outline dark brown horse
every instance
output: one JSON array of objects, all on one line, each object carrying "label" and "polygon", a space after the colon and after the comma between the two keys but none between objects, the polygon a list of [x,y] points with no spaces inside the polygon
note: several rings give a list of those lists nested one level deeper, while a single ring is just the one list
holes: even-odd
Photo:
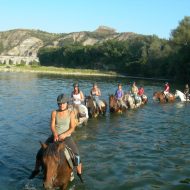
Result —
[{"label": "dark brown horse", "polygon": [[101,107],[98,106],[94,100],[92,96],[86,96],[85,99],[85,104],[88,109],[89,118],[90,117],[94,117],[94,118],[101,114],[104,115],[106,112],[107,108],[107,104],[105,100],[101,100]]},{"label": "dark brown horse", "polygon": [[126,111],[126,109],[122,107],[122,106],[118,104],[118,101],[114,95],[113,94],[109,96],[109,106],[110,112],[121,113],[124,111]]},{"label": "dark brown horse", "polygon": [[154,92],[153,97],[154,100],[157,100],[161,103],[171,102],[171,103],[175,101],[175,95],[174,95],[170,93],[167,95],[166,95],[162,92]]},{"label": "dark brown horse", "polygon": [[51,189],[57,187],[58,187],[62,190],[65,190],[70,180],[72,170],[67,161],[64,152],[65,148],[65,144],[62,142],[54,142],[56,143],[51,143],[47,145],[46,144],[42,144],[41,143],[43,152],[42,157],[42,163],[44,174],[44,185],[45,189]]}]

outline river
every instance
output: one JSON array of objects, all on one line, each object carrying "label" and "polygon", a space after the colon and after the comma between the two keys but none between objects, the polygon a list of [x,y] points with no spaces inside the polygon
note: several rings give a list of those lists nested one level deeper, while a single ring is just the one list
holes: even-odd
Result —
[{"label": "river", "polygon": [[[83,176],[85,183],[81,184],[79,180],[76,176],[74,181],[70,183],[68,189],[73,190],[171,190],[186,190],[190,189],[190,128],[189,122],[190,104],[186,103],[177,102],[170,104],[160,104],[152,100],[152,95],[154,91],[162,90],[163,82],[155,81],[136,80],[137,85],[143,85],[149,98],[148,104],[135,110],[130,110],[123,114],[111,114],[107,110],[106,116],[94,119],[89,119],[87,126],[77,128],[73,136],[77,142],[80,150],[83,164]],[[84,94],[88,95],[94,81],[97,82],[102,92],[102,96],[108,103],[108,96],[116,91],[118,81],[122,82],[124,91],[128,91],[131,83],[134,79],[129,79],[97,77],[72,77],[57,75],[52,75],[25,73],[18,73],[0,72],[0,108],[1,106],[0,121],[0,189],[5,190],[42,190],[42,174],[32,180],[27,180],[34,166],[36,153],[40,146],[39,141],[44,141],[50,134],[50,129],[49,124],[51,111],[57,108],[56,99],[59,94],[64,92],[69,96],[73,88],[72,84],[77,81]],[[172,90],[181,89],[184,87],[171,84]]]}]

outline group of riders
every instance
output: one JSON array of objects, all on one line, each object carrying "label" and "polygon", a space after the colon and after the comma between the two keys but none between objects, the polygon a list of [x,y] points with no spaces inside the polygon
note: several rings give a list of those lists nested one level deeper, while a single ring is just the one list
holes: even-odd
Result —
[{"label": "group of riders", "polygon": [[[171,94],[170,91],[170,86],[168,82],[166,82],[164,86],[164,90],[163,93],[165,96],[167,100],[168,96],[172,95]],[[186,100],[189,100],[190,98],[189,90],[189,86],[190,85],[186,84],[183,93],[184,91],[184,93]]]},{"label": "group of riders", "polygon": [[[65,94],[60,94],[57,98],[57,102],[58,108],[57,110],[53,110],[51,114],[51,118],[50,127],[52,134],[46,141],[46,144],[49,145],[50,143],[64,141],[65,145],[71,149],[75,156],[75,158],[72,163],[76,166],[77,170],[77,174],[82,182],[83,182],[82,175],[82,165],[78,148],[71,136],[75,129],[76,128],[75,115],[73,111],[69,109],[70,100],[72,100],[73,106],[78,108],[79,109],[83,108],[84,109],[88,109],[81,103],[83,102],[85,98],[83,93],[79,88],[79,87],[78,83],[74,83],[76,84],[73,84],[73,90],[71,94],[71,98],[66,97]],[[30,179],[34,178],[40,171],[40,167],[44,166],[43,165],[42,161],[43,162],[42,158],[43,154],[43,150],[41,147],[36,156],[36,159],[35,168],[31,174],[29,178]],[[97,85],[97,83],[94,83],[92,88],[90,92],[90,94],[98,107],[102,106],[101,105],[101,100],[98,98],[101,96],[101,92]],[[124,106],[126,106],[124,102],[122,100],[124,94],[122,88],[122,86],[119,82],[118,87],[118,88],[115,93],[115,97],[117,98],[118,102],[122,104]],[[135,96],[141,96],[144,94],[144,90],[142,87],[138,89],[135,82],[134,82],[131,88],[131,93]]]},{"label": "group of riders", "polygon": [[[71,136],[74,131],[75,131],[76,125],[74,118],[75,118],[73,111],[68,109],[69,102],[71,98],[75,107],[76,106],[77,107],[83,106],[81,107],[86,107],[81,103],[83,102],[85,98],[83,93],[79,88],[78,82],[73,85],[73,90],[71,94],[71,97],[70,99],[66,97],[65,94],[61,94],[57,97],[57,101],[58,109],[53,111],[52,110],[51,117],[50,127],[52,134],[46,141],[46,145],[47,144],[59,141],[64,141],[65,145],[71,149],[75,156],[75,158],[73,162],[77,169],[77,174],[82,182],[83,182],[82,175],[82,165],[80,155],[77,146]],[[35,168],[29,178],[31,179],[35,177],[39,172],[40,171],[40,167],[43,166],[42,159],[43,152],[42,147],[38,152],[36,157],[36,161]],[[132,96],[133,96],[136,101],[139,97],[143,99],[144,93],[144,89],[142,86],[138,89],[135,82],[133,82],[131,88],[130,92]],[[101,100],[99,99],[101,95],[101,92],[97,85],[97,83],[94,83],[90,93],[99,108],[101,105]],[[121,83],[119,83],[118,86],[117,90],[115,92],[115,97],[120,105],[127,108],[127,106],[124,100],[123,101],[124,94]],[[165,85],[163,93],[164,93],[166,97],[170,92],[170,87],[168,83],[165,83]],[[185,92],[186,97],[189,97],[189,87],[187,83],[185,86],[184,94]]]},{"label": "group of riders", "polygon": [[[141,87],[139,89],[136,85],[136,82],[133,82],[130,90],[130,95],[133,99],[134,98],[135,105],[136,104],[140,102],[138,101],[144,101],[142,100],[147,99],[147,97],[144,93],[144,89],[143,86],[139,86]],[[121,106],[123,108],[129,109],[128,108],[128,107],[125,100],[124,99],[124,95],[125,97],[124,91],[122,89],[122,85],[120,82],[118,85],[118,88],[115,93],[115,97],[120,107]]]}]

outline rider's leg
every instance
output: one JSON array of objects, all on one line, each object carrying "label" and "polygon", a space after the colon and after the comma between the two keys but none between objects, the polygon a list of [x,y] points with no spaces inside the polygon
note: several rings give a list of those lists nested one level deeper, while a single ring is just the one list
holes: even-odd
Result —
[{"label": "rider's leg", "polygon": [[75,158],[74,165],[76,165],[77,173],[77,174],[83,184],[82,173],[82,165],[80,157],[79,151],[75,143],[72,138],[73,137],[68,137],[64,140],[67,146],[72,149],[73,153],[75,154]]}]

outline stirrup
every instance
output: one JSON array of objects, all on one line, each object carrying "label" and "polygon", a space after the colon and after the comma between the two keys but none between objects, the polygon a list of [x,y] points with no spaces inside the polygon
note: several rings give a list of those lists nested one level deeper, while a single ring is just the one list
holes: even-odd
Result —
[{"label": "stirrup", "polygon": [[74,179],[74,174],[75,173],[71,172],[70,181],[73,181]]}]

